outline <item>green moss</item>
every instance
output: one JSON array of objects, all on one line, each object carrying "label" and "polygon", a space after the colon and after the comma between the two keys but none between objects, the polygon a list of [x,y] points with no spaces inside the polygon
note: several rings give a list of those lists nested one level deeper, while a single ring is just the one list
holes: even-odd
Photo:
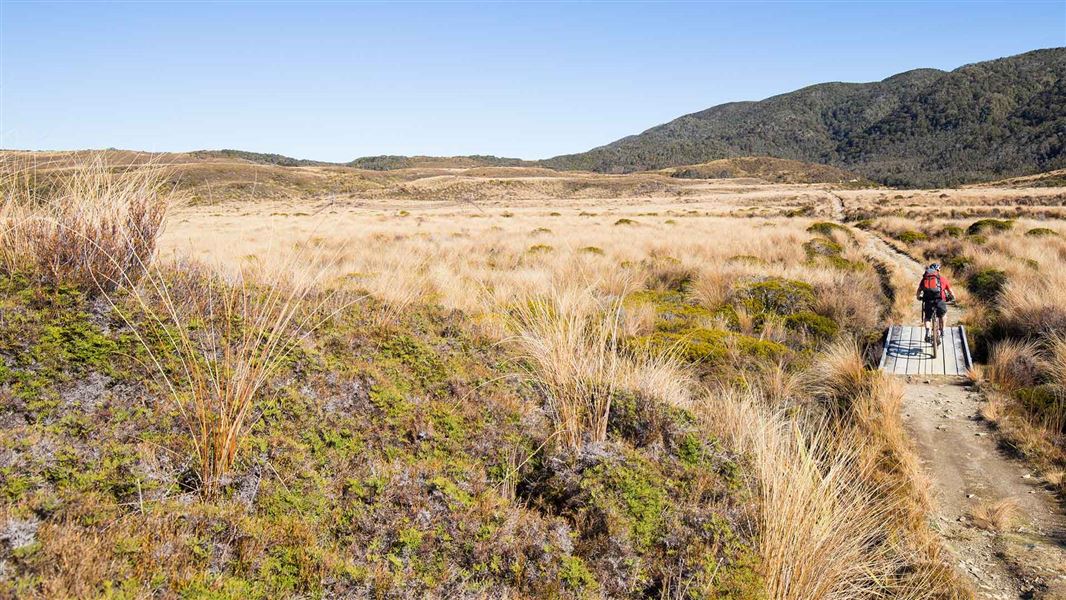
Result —
[{"label": "green moss", "polygon": [[529,247],[527,250],[527,254],[536,254],[549,253],[555,250],[552,246],[545,244],[537,244]]},{"label": "green moss", "polygon": [[594,246],[587,246],[580,249],[579,248],[579,252],[587,254],[598,255],[604,255],[604,249]]},{"label": "green moss", "polygon": [[268,590],[273,597],[285,596],[289,597],[297,595],[298,591],[307,590],[315,592],[321,587],[321,581],[314,575],[318,569],[317,560],[313,553],[313,547],[295,547],[281,546],[270,549],[268,554],[261,562],[258,573],[262,586]]},{"label": "green moss", "polygon": [[431,490],[438,492],[444,496],[450,505],[461,507],[469,506],[473,500],[472,496],[463,490],[453,481],[443,476],[432,478],[429,482]]},{"label": "green moss", "polygon": [[77,319],[64,319],[65,322],[46,325],[42,331],[38,343],[30,352],[39,360],[61,360],[69,362],[80,368],[89,367],[100,369],[108,369],[110,361],[117,348],[116,342],[100,333],[98,329],[85,320]]},{"label": "green moss", "polygon": [[1007,282],[1007,275],[1004,271],[996,269],[985,269],[973,273],[967,278],[966,283],[967,289],[978,298],[986,302],[994,302],[998,297]]},{"label": "green moss", "polygon": [[532,230],[531,234],[534,235],[551,234],[552,230],[543,227],[539,227]]},{"label": "green moss", "polygon": [[705,452],[703,444],[699,437],[694,432],[687,432],[681,439],[675,450],[678,457],[681,461],[690,466],[695,466],[701,463],[705,457]]},{"label": "green moss", "polygon": [[409,371],[417,383],[426,386],[443,381],[447,376],[446,368],[433,348],[424,342],[410,335],[400,334],[388,336],[379,346],[380,357],[397,362]]},{"label": "green moss", "polygon": [[29,491],[34,487],[33,480],[25,474],[15,472],[9,467],[0,469],[0,496],[14,502],[19,500]]},{"label": "green moss", "polygon": [[18,547],[11,550],[11,555],[18,560],[26,560],[32,557],[40,551],[43,546],[39,540],[34,542]]},{"label": "green moss", "polygon": [[988,218],[976,221],[967,228],[967,234],[974,235],[1002,232],[1009,230],[1013,227],[1015,221]]},{"label": "green moss", "polygon": [[669,508],[668,494],[665,488],[667,483],[652,465],[638,455],[632,453],[623,464],[602,464],[591,470],[593,502],[610,511],[613,507],[621,509],[621,518],[627,522],[630,536],[637,548],[645,549],[657,541],[664,531],[663,523]]},{"label": "green moss", "polygon": [[962,227],[954,225],[949,225],[944,227],[941,231],[940,235],[945,237],[958,238],[962,237],[966,231]]},{"label": "green moss", "polygon": [[422,544],[425,533],[414,527],[405,527],[400,530],[397,536],[397,544],[400,550],[417,550]]},{"label": "green moss", "polygon": [[614,225],[618,226],[625,225],[636,225],[637,221],[627,218],[621,218],[615,221]]},{"label": "green moss", "polygon": [[574,556],[564,556],[561,560],[561,565],[559,571],[559,575],[563,582],[570,588],[576,590],[595,589],[598,585],[596,580],[585,563],[580,557]]},{"label": "green moss", "polygon": [[411,413],[413,409],[413,405],[406,399],[406,395],[399,389],[393,385],[381,384],[371,388],[369,392],[369,398],[372,405],[379,410],[383,412],[390,421],[394,421]]}]

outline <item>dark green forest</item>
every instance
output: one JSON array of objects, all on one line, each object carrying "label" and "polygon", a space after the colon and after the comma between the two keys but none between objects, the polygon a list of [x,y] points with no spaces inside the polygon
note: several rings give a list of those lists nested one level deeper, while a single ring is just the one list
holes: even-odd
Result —
[{"label": "dark green forest", "polygon": [[1066,80],[1066,48],[1054,48],[965,66],[950,72],[928,69],[909,71],[875,83],[823,83],[759,101],[722,104],[580,154],[565,155],[542,161],[542,166],[609,172],[628,172],[699,163],[737,156],[767,156],[828,164],[854,171],[883,184],[905,186],[944,186],[1016,176],[1066,167]]}]

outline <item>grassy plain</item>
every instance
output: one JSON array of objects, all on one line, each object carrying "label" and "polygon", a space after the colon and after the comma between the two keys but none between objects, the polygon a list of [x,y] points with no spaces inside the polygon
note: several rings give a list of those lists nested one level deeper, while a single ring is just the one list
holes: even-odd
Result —
[{"label": "grassy plain", "polygon": [[[0,593],[22,597],[419,597],[428,593],[470,597],[965,598],[970,596],[926,520],[930,499],[900,421],[901,386],[870,369],[883,326],[898,308],[890,267],[870,258],[854,224],[892,236],[896,194],[919,205],[899,209],[1013,211],[1017,199],[1035,197],[1042,217],[1062,210],[1062,190],[851,190],[744,179],[688,179],[656,173],[612,176],[505,167],[368,172],[338,167],[262,167],[200,160],[194,167],[109,169],[115,179],[146,177],[193,184],[171,206],[150,265],[133,262],[117,290],[87,284],[106,261],[53,272],[25,259],[36,249],[28,224],[46,217],[70,227],[83,212],[46,210],[57,198],[48,185],[8,187],[4,235],[0,467]],[[114,228],[90,228],[91,235],[47,239],[74,247],[113,236]],[[1032,383],[1054,387],[1060,358],[1049,358]],[[99,204],[116,186],[96,184],[76,200]],[[1010,323],[1009,310],[990,301],[987,313]],[[936,207],[942,193],[959,194],[959,207]],[[839,197],[852,224],[837,223]]]}]

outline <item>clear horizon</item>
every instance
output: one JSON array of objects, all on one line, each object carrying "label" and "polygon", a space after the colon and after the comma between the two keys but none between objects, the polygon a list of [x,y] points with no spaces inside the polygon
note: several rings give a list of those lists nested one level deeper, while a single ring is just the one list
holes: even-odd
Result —
[{"label": "clear horizon", "polygon": [[483,154],[532,159],[584,151],[723,102],[761,99],[825,81],[875,81],[915,68],[955,69],[963,65],[1066,44],[1066,2],[809,3],[527,4],[314,2],[303,5],[279,2],[39,2],[0,0],[0,148],[57,150],[112,147],[152,152],[227,148],[341,163],[368,154],[453,155]]}]

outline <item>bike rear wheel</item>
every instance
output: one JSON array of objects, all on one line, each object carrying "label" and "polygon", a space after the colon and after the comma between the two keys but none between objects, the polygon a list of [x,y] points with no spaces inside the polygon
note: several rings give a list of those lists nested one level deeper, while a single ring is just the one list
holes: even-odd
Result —
[{"label": "bike rear wheel", "polygon": [[935,359],[938,355],[938,351],[940,343],[940,334],[939,323],[937,319],[934,319],[932,329],[932,357]]}]

